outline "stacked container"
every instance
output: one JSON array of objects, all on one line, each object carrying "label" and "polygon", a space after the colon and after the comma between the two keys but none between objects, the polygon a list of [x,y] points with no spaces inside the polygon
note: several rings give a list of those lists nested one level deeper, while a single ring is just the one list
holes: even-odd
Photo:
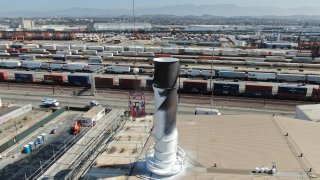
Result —
[{"label": "stacked container", "polygon": [[239,93],[239,84],[231,83],[220,83],[216,82],[218,83],[213,83],[213,87],[214,91],[213,89],[214,94],[223,95],[238,95]]},{"label": "stacked container", "polygon": [[95,84],[97,88],[113,88],[115,84],[115,81],[113,77],[97,76],[95,78]]},{"label": "stacked container", "polygon": [[245,92],[244,92],[246,96],[261,97],[272,97],[272,92],[273,86],[271,85],[254,84],[253,84],[246,84],[245,87]]},{"label": "stacked container", "polygon": [[278,88],[278,92],[277,94],[278,98],[287,99],[297,99],[301,100],[306,98],[307,90],[307,88],[302,86],[286,85],[280,85]]},{"label": "stacked container", "polygon": [[141,79],[129,78],[120,78],[119,81],[119,88],[125,90],[137,90],[141,88],[142,81]]},{"label": "stacked container", "polygon": [[183,91],[189,93],[207,93],[207,87],[208,85],[207,81],[188,80],[187,80],[183,82]]},{"label": "stacked container", "polygon": [[0,81],[7,81],[8,79],[8,75],[7,71],[0,71]]},{"label": "stacked container", "polygon": [[35,74],[33,73],[20,73],[16,72],[15,74],[14,72],[15,80],[16,82],[29,83],[33,83],[35,78]]},{"label": "stacked container", "polygon": [[63,84],[66,80],[66,76],[63,74],[45,74],[44,77],[44,82],[47,83],[55,84],[59,85],[63,85]]},{"label": "stacked container", "polygon": [[80,86],[89,87],[91,83],[90,80],[90,76],[86,74],[72,74],[68,75],[68,84],[72,86]]}]

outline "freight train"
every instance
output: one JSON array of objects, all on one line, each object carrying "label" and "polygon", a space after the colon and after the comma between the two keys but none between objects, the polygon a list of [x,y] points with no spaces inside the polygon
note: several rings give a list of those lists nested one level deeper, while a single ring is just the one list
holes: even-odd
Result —
[{"label": "freight train", "polygon": [[[291,85],[293,84],[279,84],[276,88],[272,85],[257,83],[249,83],[245,84],[244,91],[240,90],[240,83],[236,82],[215,81],[209,88],[210,83],[206,80],[182,80],[179,91],[183,93],[202,94],[209,94],[235,96],[245,96],[250,97],[271,98],[288,99],[297,100],[305,100],[320,101],[320,88],[314,87],[312,91],[311,96],[307,96],[308,92],[308,88],[299,84]],[[8,81],[24,83],[37,83],[50,84],[69,86],[90,87],[92,82],[90,74],[71,74],[67,75],[59,73],[51,74],[45,74],[41,80],[36,80],[35,73],[27,72],[14,72],[14,79],[9,79],[7,71],[0,71],[0,81],[4,82]],[[95,86],[98,88],[116,88],[124,90],[152,90],[153,79],[151,78],[144,79],[140,78],[133,78],[123,77],[116,78],[105,75],[95,76]],[[273,92],[277,89],[276,93]]]},{"label": "freight train", "polygon": [[282,62],[307,63],[320,62],[319,58],[314,59],[307,54],[299,54],[297,50],[281,50],[259,49],[249,49],[245,50],[241,49],[214,49],[190,47],[154,47],[134,46],[136,47],[128,46],[108,46],[97,45],[93,46],[72,44],[74,45],[67,45],[45,44],[41,45],[37,44],[24,44],[0,44],[1,55],[21,55],[30,53],[47,54],[58,54],[67,56],[80,55],[102,56],[106,53],[111,53],[114,55],[148,57],[156,57],[166,55],[174,56],[178,58],[184,58],[177,55],[192,55],[192,58],[199,59],[209,58],[206,56],[212,56],[243,57],[246,62],[259,58],[263,58],[263,61],[268,62]]}]

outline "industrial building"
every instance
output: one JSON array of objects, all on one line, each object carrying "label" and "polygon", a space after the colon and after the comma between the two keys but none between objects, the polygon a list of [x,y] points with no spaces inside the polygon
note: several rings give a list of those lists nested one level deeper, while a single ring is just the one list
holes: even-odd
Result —
[{"label": "industrial building", "polygon": [[27,20],[23,18],[20,18],[20,24],[21,28],[26,29],[35,27],[34,21],[30,20]]},{"label": "industrial building", "polygon": [[118,31],[135,30],[133,29],[140,30],[148,30],[152,28],[152,25],[150,23],[136,22],[135,24],[133,23],[95,23],[94,26],[93,26],[95,30],[100,31]]},{"label": "industrial building", "polygon": [[77,120],[81,122],[81,125],[86,127],[90,126],[94,126],[98,120],[99,121],[105,114],[105,110],[104,108],[99,106],[96,106],[92,108],[84,114],[78,119]]},{"label": "industrial building", "polygon": [[320,113],[320,106],[319,104],[315,104],[313,105],[301,105],[296,107],[296,116],[295,114],[296,119],[306,120],[311,121],[315,121],[319,122],[320,120],[319,111]]}]

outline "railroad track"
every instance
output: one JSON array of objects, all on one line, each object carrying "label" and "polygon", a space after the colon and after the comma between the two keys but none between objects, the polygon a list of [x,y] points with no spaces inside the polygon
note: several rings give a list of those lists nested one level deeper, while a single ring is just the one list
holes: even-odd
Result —
[{"label": "railroad track", "polygon": [[[182,103],[188,103],[193,104],[191,103],[197,102],[201,104],[211,104],[211,98],[213,102],[245,103],[268,105],[294,106],[301,104],[310,104],[315,103],[305,100],[287,100],[271,98],[246,97],[240,96],[221,96],[213,95],[213,96],[206,94],[191,94],[179,93],[179,101]],[[11,89],[16,88],[23,90],[30,89],[30,90],[35,89],[39,92],[52,92],[52,85],[34,84],[14,83],[10,83]],[[97,93],[101,95],[108,94],[125,99],[127,99],[128,92],[129,90],[114,89],[106,88],[97,88]],[[80,91],[92,92],[90,88],[79,87],[67,86],[63,86],[55,85],[56,92],[60,92],[59,87],[63,87],[64,92],[69,93],[75,91],[79,92]],[[143,92],[149,100],[153,100],[154,93],[151,90],[147,90]],[[0,89],[2,86],[5,90],[6,88],[7,83],[0,82]]]}]

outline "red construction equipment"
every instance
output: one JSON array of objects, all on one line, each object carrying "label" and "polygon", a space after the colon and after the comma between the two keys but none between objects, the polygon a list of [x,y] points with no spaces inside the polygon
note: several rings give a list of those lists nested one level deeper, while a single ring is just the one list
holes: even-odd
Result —
[{"label": "red construction equipment", "polygon": [[71,127],[70,132],[70,134],[75,135],[77,135],[80,131],[81,125],[79,121],[75,121],[74,125],[75,126]]}]

